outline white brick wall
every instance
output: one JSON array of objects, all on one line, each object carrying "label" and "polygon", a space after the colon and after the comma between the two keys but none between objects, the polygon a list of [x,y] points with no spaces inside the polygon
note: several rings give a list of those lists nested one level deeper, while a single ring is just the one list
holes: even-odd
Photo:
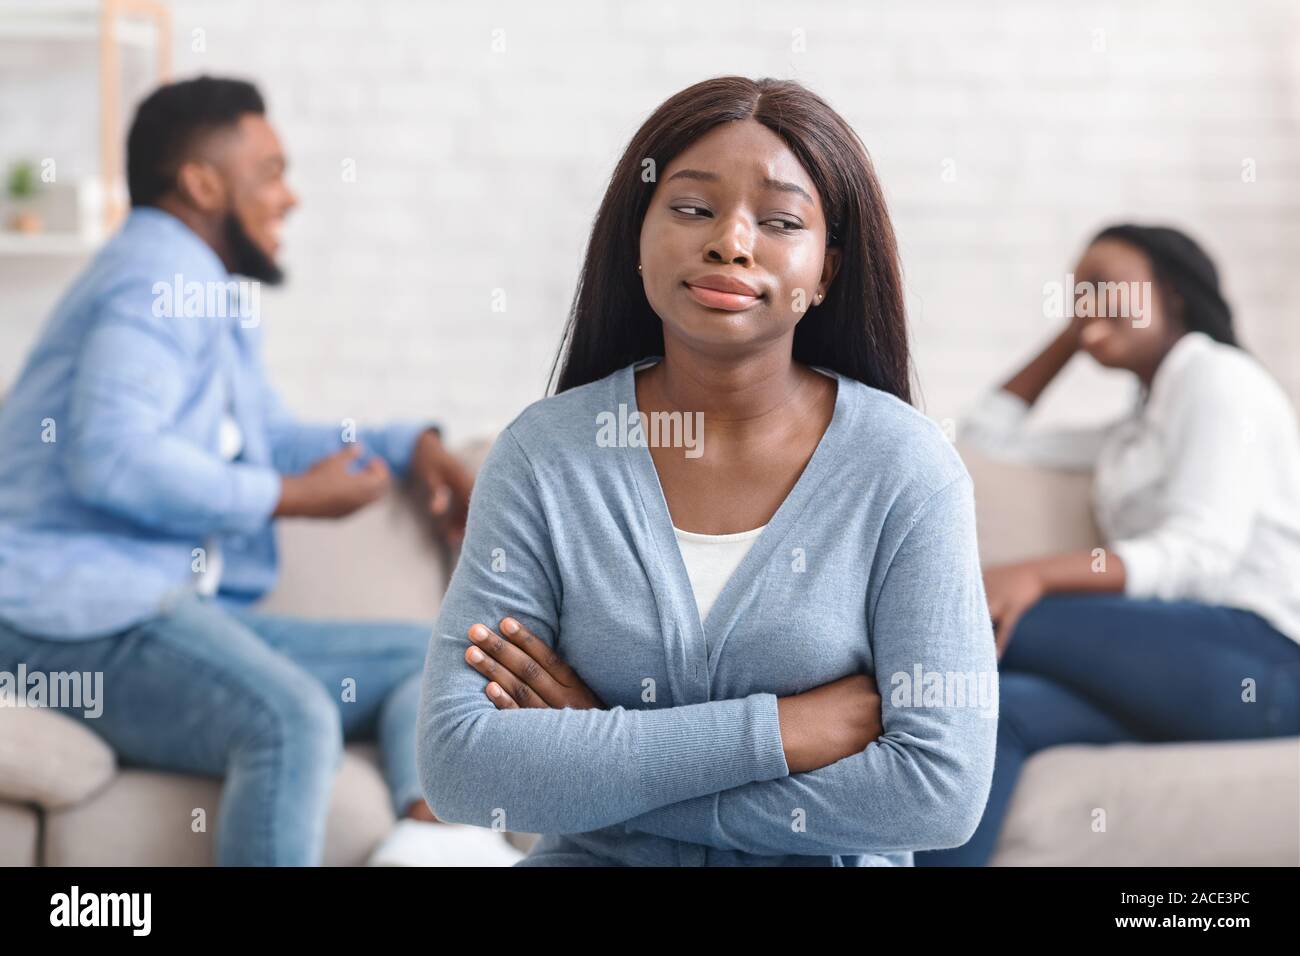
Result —
[{"label": "white brick wall", "polygon": [[[1051,332],[1042,314],[1042,285],[1063,276],[1089,233],[1112,219],[1167,220],[1197,235],[1220,261],[1245,341],[1300,400],[1300,14],[1286,1],[1121,3],[933,0],[919,4],[738,2],[710,7],[674,0],[651,4],[275,0],[175,0],[177,74],[234,73],[259,82],[292,159],[292,182],[304,201],[286,231],[290,285],[264,303],[271,365],[292,406],[328,418],[435,414],[460,434],[497,427],[543,391],[594,211],[615,159],[642,118],[667,95],[700,78],[728,72],[801,78],[845,114],[867,143],[886,189],[902,247],[925,411],[941,420],[1006,373]],[[0,163],[18,156],[59,156],[63,172],[88,171],[95,143],[92,47],[74,57],[0,41]],[[38,323],[74,267],[64,260],[0,259],[0,383],[11,380]],[[1127,378],[1078,361],[1047,401],[1052,417],[1085,418],[1119,407]],[[508,295],[504,314],[490,310],[494,288]],[[1256,161],[1257,182],[1241,182],[1245,158]],[[356,183],[342,181],[343,160],[356,161]],[[505,52],[491,51],[494,29],[504,31]],[[806,52],[793,52],[796,29],[806,38]]]}]

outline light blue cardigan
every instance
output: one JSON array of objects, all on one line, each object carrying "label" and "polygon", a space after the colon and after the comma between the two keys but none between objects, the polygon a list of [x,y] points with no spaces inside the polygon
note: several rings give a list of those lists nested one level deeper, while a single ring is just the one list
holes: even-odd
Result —
[{"label": "light blue cardigan", "polygon": [[[652,458],[646,447],[603,447],[597,440],[600,413],[636,412],[633,365],[601,380],[531,404],[499,435],[478,476],[463,549],[428,649],[419,718],[418,761],[425,797],[442,820],[544,835],[523,864],[910,866],[914,850],[960,846],[977,827],[990,787],[996,735],[996,655],[977,553],[972,483],[960,459],[937,425],[898,398],[839,374],[833,419],[800,478],[701,623]],[[468,627],[477,621],[493,627],[506,615],[516,616],[564,657],[610,709],[497,709],[482,692],[487,681],[465,662]],[[874,675],[883,697],[883,735],[861,752],[809,773],[789,773],[779,729],[777,699],[862,671]]]}]

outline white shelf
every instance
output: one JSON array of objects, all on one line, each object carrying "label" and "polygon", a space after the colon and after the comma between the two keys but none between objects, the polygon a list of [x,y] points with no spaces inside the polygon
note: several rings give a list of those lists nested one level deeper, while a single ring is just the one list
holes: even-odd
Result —
[{"label": "white shelf", "polygon": [[42,232],[38,233],[21,233],[10,230],[0,232],[0,257],[9,258],[23,256],[88,256],[99,246],[99,241],[73,233]]},{"label": "white shelf", "polygon": [[[150,52],[156,61],[155,75],[165,81],[171,73],[171,15],[165,0],[17,0],[0,0],[0,43],[10,39],[22,44],[68,40],[97,46],[101,130],[125,131],[119,115],[122,103],[120,47],[131,47]],[[96,249],[103,227],[110,227],[119,217],[121,201],[101,197],[92,220],[97,224],[91,229],[84,198],[80,196],[75,216],[49,215],[44,222],[54,225],[49,233],[24,234],[14,231],[0,232],[0,256],[82,256]],[[121,181],[120,147],[104,134],[100,146],[100,176],[106,189],[110,180]],[[0,218],[0,230],[8,228],[8,217]],[[44,50],[46,60],[59,54]]]},{"label": "white shelf", "polygon": [[[100,9],[97,3],[88,4],[83,2],[60,3],[55,1],[40,3],[28,3],[9,1],[0,3],[0,40],[38,41],[42,40],[98,42],[100,34]],[[115,27],[115,37],[120,45],[150,50],[157,45],[157,35],[150,23],[120,20]]]}]

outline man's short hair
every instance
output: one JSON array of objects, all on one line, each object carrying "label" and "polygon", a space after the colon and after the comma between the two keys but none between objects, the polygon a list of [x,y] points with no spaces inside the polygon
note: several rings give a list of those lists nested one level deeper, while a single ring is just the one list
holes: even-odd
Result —
[{"label": "man's short hair", "polygon": [[138,107],[127,138],[127,181],[132,206],[153,206],[175,187],[178,169],[200,138],[214,130],[235,125],[244,114],[265,114],[263,97],[252,83],[240,80],[201,76],[196,78],[163,85],[148,96]]}]

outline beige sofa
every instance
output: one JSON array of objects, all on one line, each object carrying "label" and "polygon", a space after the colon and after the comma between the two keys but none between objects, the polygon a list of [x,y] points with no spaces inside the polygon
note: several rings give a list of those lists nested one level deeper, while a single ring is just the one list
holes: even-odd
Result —
[{"label": "beige sofa", "polygon": [[[118,765],[110,748],[81,722],[56,712],[0,707],[0,865],[210,865],[214,856],[210,833],[192,830],[193,810],[203,808],[209,827],[217,818],[220,780]],[[277,526],[282,571],[278,587],[261,605],[269,612],[325,618],[348,617],[427,621],[431,630],[451,561],[418,512],[418,505],[404,488],[357,514],[336,522],[287,519]],[[348,744],[336,781],[328,818],[324,861],[325,865],[361,865],[395,821],[373,743]],[[466,463],[475,468],[487,450],[481,441],[462,450]],[[511,833],[508,838],[526,848],[525,840]]]},{"label": "beige sofa", "polygon": [[[1300,737],[1256,741],[1167,744],[1070,745],[1047,749],[1026,761],[992,863],[996,865],[1207,865],[1300,865]],[[1091,475],[1081,472],[1061,472],[994,461],[958,445],[975,485],[981,558],[985,566],[1072,549],[1090,549],[1101,544],[1090,509]],[[1093,832],[1095,809],[1105,809],[1106,832]]]},{"label": "beige sofa", "polygon": [[[1300,861],[1300,738],[1251,742],[1057,747],[1032,757],[1024,770],[994,860],[995,865],[1297,865]],[[216,820],[219,780],[117,766],[111,751],[86,727],[58,713],[0,708],[0,865],[200,865],[212,862],[211,836],[189,829],[193,808],[204,807],[209,821]],[[397,495],[340,523],[285,521],[280,529],[284,576],[266,609],[324,617],[353,615],[433,621],[448,565],[406,498]],[[987,563],[1095,544],[1098,536],[1088,514],[1087,475],[1056,473],[996,463],[963,453],[976,484],[982,556]],[[393,821],[372,745],[349,745],[337,781],[329,819],[325,863],[351,866],[362,862]],[[1108,831],[1093,833],[1094,808],[1107,810]],[[512,833],[508,838],[525,849],[535,837]],[[475,461],[485,450],[481,445],[466,452]]]}]

